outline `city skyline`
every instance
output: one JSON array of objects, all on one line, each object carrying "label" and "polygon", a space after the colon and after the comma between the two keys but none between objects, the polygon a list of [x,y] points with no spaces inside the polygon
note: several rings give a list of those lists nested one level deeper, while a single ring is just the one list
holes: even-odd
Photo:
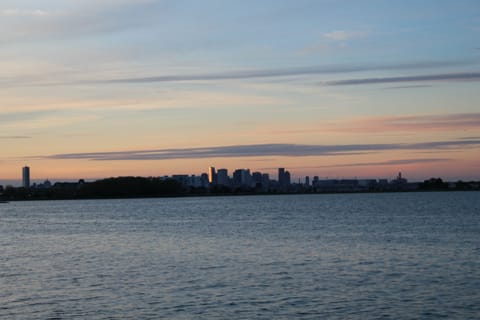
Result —
[{"label": "city skyline", "polygon": [[[399,181],[408,181],[400,170],[393,176],[362,177],[356,176],[349,177],[343,176],[324,177],[317,175],[311,175],[304,176],[296,175],[283,167],[275,168],[265,168],[269,170],[245,168],[217,168],[211,165],[205,170],[201,172],[186,172],[169,174],[165,174],[157,176],[144,176],[124,175],[108,177],[92,178],[81,178],[53,179],[38,177],[31,178],[30,166],[25,166],[21,168],[21,174],[18,179],[0,181],[0,187],[22,187],[27,189],[32,186],[44,188],[45,185],[51,186],[55,183],[76,183],[93,182],[108,179],[135,177],[143,178],[166,179],[172,179],[177,180],[185,184],[195,186],[223,186],[227,187],[240,186],[249,186],[253,187],[256,183],[273,182],[280,188],[286,189],[289,185],[298,185],[313,186],[315,182],[341,181],[354,181],[368,183],[374,182],[377,183],[391,183],[395,184]],[[434,179],[442,179],[441,175],[423,180],[413,179],[411,183],[416,184]],[[468,179],[464,181],[460,179],[456,181],[444,180],[449,183],[462,182],[468,182],[477,183],[472,179]]]},{"label": "city skyline", "polygon": [[228,169],[224,168],[217,169],[211,166],[207,171],[200,174],[178,174],[155,177],[124,176],[120,177],[108,177],[91,181],[80,179],[76,181],[53,181],[47,180],[37,183],[30,184],[30,167],[22,167],[22,185],[20,189],[12,185],[0,185],[0,195],[2,201],[11,200],[69,199],[122,198],[173,196],[233,195],[276,194],[347,193],[412,192],[439,191],[468,191],[479,190],[480,181],[445,181],[439,177],[433,177],[424,181],[409,181],[400,171],[394,179],[377,178],[369,179],[321,178],[317,176],[307,176],[297,181],[292,181],[290,172],[284,168],[277,168],[277,177],[264,172],[256,171],[246,168],[234,169],[230,176]]},{"label": "city skyline", "polygon": [[0,102],[0,184],[20,182],[19,169],[28,164],[32,169],[32,181],[94,179],[118,176],[157,176],[205,172],[209,166],[228,169],[251,168],[274,176],[278,168],[285,167],[292,172],[292,182],[307,176],[338,178],[394,178],[400,170],[411,180],[422,181],[431,177],[441,177],[448,181],[480,179],[480,111],[478,107],[480,72],[480,7],[475,0],[445,1],[309,1],[187,1],[124,0],[112,1],[5,0],[0,5],[0,64],[2,68]]}]

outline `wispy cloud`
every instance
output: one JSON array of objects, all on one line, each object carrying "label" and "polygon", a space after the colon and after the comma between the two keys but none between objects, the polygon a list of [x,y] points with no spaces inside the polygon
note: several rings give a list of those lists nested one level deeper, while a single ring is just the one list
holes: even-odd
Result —
[{"label": "wispy cloud", "polygon": [[330,40],[339,41],[344,41],[356,38],[361,38],[366,36],[367,34],[366,32],[354,31],[337,30],[331,32],[325,33],[324,32],[323,37]]},{"label": "wispy cloud", "polygon": [[[43,128],[49,128],[49,129],[74,125],[75,124],[95,121],[99,119],[98,115],[90,114],[85,114],[75,111],[69,112],[65,111],[46,110],[42,111],[20,112],[13,112],[1,114],[0,123],[2,129],[10,129],[10,132],[17,132],[21,129],[23,130]],[[19,135],[3,136],[5,137],[15,137],[18,139],[27,137]]]},{"label": "wispy cloud", "polygon": [[386,90],[390,90],[405,89],[416,89],[425,88],[434,87],[431,85],[407,85],[405,86],[396,86],[384,88],[382,89]]},{"label": "wispy cloud", "polygon": [[414,132],[437,131],[479,130],[480,126],[480,113],[459,113],[457,114],[435,114],[413,115],[397,116],[377,117],[357,118],[327,122],[322,122],[320,126],[313,124],[310,128],[304,126],[304,129],[288,130],[279,130],[272,132],[275,134],[290,134],[323,133],[334,132],[345,133],[349,132],[358,133],[385,132]]},{"label": "wispy cloud", "polygon": [[15,136],[0,136],[0,139],[3,140],[12,140],[25,139],[29,139],[32,137],[28,136],[20,136],[22,135],[17,136],[13,135]]},{"label": "wispy cloud", "polygon": [[[413,63],[387,64],[355,65],[312,66],[278,69],[256,70],[245,70],[214,73],[182,74],[175,74],[144,77],[139,77],[112,79],[91,82],[110,83],[141,83],[164,82],[197,81],[228,80],[242,79],[269,78],[331,74],[349,73],[367,71],[404,70],[414,70],[458,66],[473,64],[477,62],[471,61],[426,61]],[[480,73],[456,73],[454,74],[430,75],[403,77],[378,78],[354,79],[322,82],[321,84],[331,86],[338,85],[359,84],[380,83],[443,80],[476,80],[480,79]]]},{"label": "wispy cloud", "polygon": [[425,164],[443,162],[453,161],[453,159],[447,158],[419,158],[415,159],[401,159],[385,161],[375,162],[361,162],[357,163],[339,164],[330,165],[326,166],[321,166],[317,168],[324,167],[322,168],[329,167],[350,167],[373,166],[393,166],[404,165]]},{"label": "wispy cloud", "polygon": [[279,156],[295,157],[314,156],[334,156],[363,153],[367,153],[397,150],[441,150],[458,149],[476,147],[480,146],[480,140],[455,140],[451,141],[439,141],[404,144],[400,143],[384,144],[361,144],[339,145],[315,145],[293,144],[266,144],[222,146],[191,148],[165,149],[140,150],[136,151],[101,152],[89,153],[79,153],[59,154],[47,156],[41,156],[41,158],[54,159],[80,159],[102,161],[137,160],[201,159],[202,158],[227,158],[250,157]]},{"label": "wispy cloud", "polygon": [[323,85],[334,86],[359,85],[378,84],[392,83],[415,82],[425,82],[448,81],[480,81],[480,72],[469,72],[467,73],[459,73],[437,74],[420,75],[412,76],[392,77],[370,78],[348,79],[344,80],[332,81],[328,81],[319,83]]},{"label": "wispy cloud", "polygon": [[[376,166],[401,166],[406,165],[425,164],[429,164],[454,161],[454,159],[446,158],[415,158],[411,159],[399,159],[383,161],[373,162],[364,162],[352,163],[340,164],[324,165],[310,166],[288,167],[291,169],[312,169],[335,168],[349,167]],[[273,167],[265,167],[263,168],[259,168],[259,170],[274,170],[278,168]]]},{"label": "wispy cloud", "polygon": [[362,121],[357,122],[358,129],[368,130],[368,126],[371,130],[386,131],[406,131],[415,132],[424,131],[455,130],[476,129],[480,128],[480,113],[461,113],[459,114],[421,115],[405,116],[400,116],[380,118]]}]

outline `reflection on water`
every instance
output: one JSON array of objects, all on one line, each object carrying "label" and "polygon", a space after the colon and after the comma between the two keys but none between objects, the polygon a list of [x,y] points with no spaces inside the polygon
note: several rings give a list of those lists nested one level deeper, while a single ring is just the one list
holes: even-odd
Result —
[{"label": "reflection on water", "polygon": [[0,205],[0,317],[38,319],[106,318],[225,319],[301,319],[432,318],[443,317],[465,319],[480,315],[480,193],[454,193],[322,195],[304,195],[89,201],[17,202]]}]

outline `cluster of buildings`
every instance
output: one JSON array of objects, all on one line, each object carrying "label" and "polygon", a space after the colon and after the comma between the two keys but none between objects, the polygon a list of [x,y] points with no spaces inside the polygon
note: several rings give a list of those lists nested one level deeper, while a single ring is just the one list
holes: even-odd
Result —
[{"label": "cluster of buildings", "polygon": [[228,170],[223,168],[218,170],[214,167],[208,167],[208,173],[203,173],[199,176],[193,175],[175,175],[162,177],[165,179],[173,179],[181,183],[183,186],[193,188],[205,188],[218,191],[225,190],[249,190],[253,189],[259,191],[281,191],[285,192],[289,191],[291,184],[291,177],[289,172],[283,168],[278,168],[278,180],[271,179],[268,173],[255,172],[251,172],[250,169],[236,169],[230,177]]},{"label": "cluster of buildings", "polygon": [[[223,168],[218,170],[214,167],[209,167],[207,172],[200,175],[180,175],[164,176],[160,179],[172,179],[177,181],[184,187],[190,189],[204,189],[215,192],[234,191],[281,192],[349,192],[383,190],[413,190],[417,188],[418,184],[410,184],[404,179],[400,172],[396,179],[389,181],[386,179],[365,179],[361,180],[355,179],[327,179],[321,180],[318,176],[314,176],[312,181],[308,175],[303,180],[292,184],[290,172],[284,168],[278,168],[278,172],[277,179],[272,179],[269,174],[256,171],[252,172],[248,169],[235,169],[230,177],[228,169]],[[31,188],[40,189],[46,189],[52,187],[51,182],[47,180],[39,184],[31,184],[30,175],[30,167],[26,166],[22,168],[22,187],[27,189]]]},{"label": "cluster of buildings", "polygon": [[[272,179],[269,174],[256,171],[252,172],[248,169],[236,169],[230,176],[228,169],[223,168],[218,170],[214,167],[209,167],[207,172],[200,175],[176,175],[159,177],[160,180],[173,179],[182,185],[187,192],[217,192],[221,193],[242,191],[268,193],[294,193],[317,192],[321,193],[385,191],[413,191],[421,189],[422,183],[410,183],[399,173],[394,180],[380,179],[321,179],[315,175],[311,180],[308,175],[302,181],[292,182],[291,173],[284,168],[278,168],[277,179]],[[86,183],[83,179],[76,183],[58,182],[53,185],[48,180],[38,184],[30,184],[30,168],[26,165],[22,170],[22,187],[26,189],[47,189],[53,186],[61,188],[75,187]],[[478,185],[466,184],[460,181],[446,184],[449,189],[461,188],[466,189],[479,189]],[[432,178],[430,183],[437,187],[442,183],[440,178],[440,184]],[[0,195],[4,189],[0,185]]]},{"label": "cluster of buildings", "polygon": [[22,168],[22,187],[26,189],[33,188],[40,188],[40,189],[44,188],[46,189],[51,187],[52,185],[50,181],[49,180],[45,180],[44,182],[39,184],[35,183],[31,184],[30,177],[30,167],[26,166]]},{"label": "cluster of buildings", "polygon": [[394,180],[380,179],[320,179],[317,175],[310,179],[309,175],[305,177],[303,181],[292,182],[291,173],[284,168],[278,168],[278,172],[277,179],[272,179],[268,173],[252,172],[248,169],[236,169],[230,177],[228,173],[228,169],[220,169],[216,170],[215,167],[208,167],[208,173],[204,173],[199,176],[193,175],[175,175],[162,177],[165,179],[173,179],[181,183],[184,187],[197,188],[205,188],[216,191],[229,190],[253,190],[263,192],[355,192],[370,191],[409,190],[414,190],[418,188],[418,183],[409,183],[400,172]]},{"label": "cluster of buildings", "polygon": [[[26,188],[24,189],[36,188],[40,188],[40,189],[44,188],[46,189],[52,187],[51,181],[47,180],[46,179],[43,183],[37,184],[35,183],[31,184],[30,171],[30,167],[26,166],[25,165],[22,169],[22,180],[21,187]],[[0,194],[3,192],[4,188],[1,184],[0,187]],[[11,187],[13,186],[7,186],[7,188]]]}]

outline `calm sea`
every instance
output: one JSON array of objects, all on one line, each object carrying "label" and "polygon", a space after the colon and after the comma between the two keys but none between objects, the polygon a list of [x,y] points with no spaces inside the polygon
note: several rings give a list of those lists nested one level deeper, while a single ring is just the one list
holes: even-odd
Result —
[{"label": "calm sea", "polygon": [[29,202],[0,203],[0,318],[9,319],[322,319],[480,319],[480,192],[458,192],[454,193],[405,193],[383,194],[255,196],[120,200]]}]

